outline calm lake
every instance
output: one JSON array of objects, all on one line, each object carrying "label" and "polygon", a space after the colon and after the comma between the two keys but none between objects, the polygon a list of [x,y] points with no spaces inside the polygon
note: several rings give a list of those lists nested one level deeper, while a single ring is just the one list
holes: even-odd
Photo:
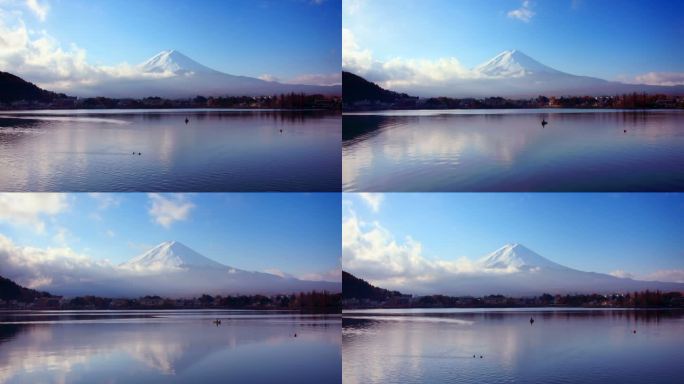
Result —
[{"label": "calm lake", "polygon": [[[539,110],[496,110],[396,111],[343,114],[342,178],[344,191],[673,191],[684,190],[684,111],[640,111],[543,109]],[[541,127],[542,118],[549,124]]]},{"label": "calm lake", "polygon": [[225,191],[340,191],[341,152],[341,115],[320,112],[220,110],[98,110],[78,111],[0,112],[0,190],[5,191]]},{"label": "calm lake", "polygon": [[[131,383],[135,382],[156,383],[304,383],[341,383],[341,315],[308,315],[291,312],[213,311],[186,310],[182,311],[144,311],[0,312],[0,383]],[[222,324],[218,327],[211,322],[218,317]]]},{"label": "calm lake", "polygon": [[[429,310],[408,310],[343,311],[343,374],[345,383],[419,383],[428,382],[451,383],[647,383],[681,383],[682,377],[684,334],[684,315],[682,311],[578,310],[523,309],[493,310],[439,309]],[[529,317],[535,318],[534,324],[530,326]]]}]

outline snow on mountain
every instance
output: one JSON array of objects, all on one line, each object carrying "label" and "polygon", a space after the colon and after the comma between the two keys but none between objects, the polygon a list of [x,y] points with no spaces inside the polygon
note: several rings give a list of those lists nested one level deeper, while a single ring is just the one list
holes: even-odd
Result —
[{"label": "snow on mountain", "polygon": [[519,77],[523,76],[543,73],[552,74],[564,74],[564,73],[542,64],[528,56],[522,52],[517,50],[512,50],[503,52],[486,62],[478,66],[474,69],[478,74],[489,77]]},{"label": "snow on mountain", "polygon": [[123,268],[141,271],[174,270],[193,268],[228,268],[222,264],[203,256],[179,242],[175,241],[167,241],[158,245],[146,252],[120,265]]},{"label": "snow on mountain", "polygon": [[166,50],[168,51],[163,51],[144,62],[139,67],[144,73],[171,73],[177,75],[189,75],[205,73],[215,74],[219,72],[200,64],[178,51],[174,50]]},{"label": "snow on mountain", "polygon": [[566,269],[568,268],[551,261],[543,257],[520,244],[515,243],[513,244],[508,244],[481,259],[480,264],[486,269],[499,270],[501,269],[511,271],[536,271],[542,268],[549,269]]}]

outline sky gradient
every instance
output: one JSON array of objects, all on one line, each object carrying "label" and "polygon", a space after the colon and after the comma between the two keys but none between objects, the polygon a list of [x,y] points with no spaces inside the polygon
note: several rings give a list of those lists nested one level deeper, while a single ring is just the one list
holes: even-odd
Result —
[{"label": "sky gradient", "polygon": [[[345,193],[343,197],[343,268],[346,253],[358,248],[354,243],[365,238],[364,249],[375,247],[374,255],[388,255],[399,263],[408,265],[418,259],[455,261],[464,258],[474,261],[509,243],[520,243],[542,256],[565,266],[580,270],[667,281],[684,280],[684,224],[681,219],[684,215],[684,194],[613,193],[414,193],[364,194]],[[357,222],[363,235],[352,236],[350,228],[357,228]]]},{"label": "sky gradient", "polygon": [[684,50],[680,49],[684,37],[684,2],[660,0],[651,1],[619,0],[594,1],[586,0],[531,1],[513,0],[480,1],[474,0],[431,0],[427,1],[395,0],[343,0],[343,25],[345,31],[344,56],[348,56],[351,47],[357,53],[368,53],[375,61],[384,62],[395,60],[427,60],[433,62],[446,58],[455,58],[464,68],[472,68],[488,60],[503,51],[516,49],[555,69],[574,74],[635,83],[637,77],[653,72],[677,78],[684,83]]},{"label": "sky gradient", "polygon": [[83,0],[1,0],[0,5],[0,31],[7,41],[0,43],[0,69],[29,77],[42,77],[25,68],[43,64],[47,72],[54,71],[53,77],[70,78],[75,71],[87,72],[78,66],[111,67],[140,64],[163,50],[176,49],[200,63],[217,70],[232,74],[291,81],[310,80],[314,75],[331,77],[340,72],[341,10],[340,0],[263,0],[255,1],[243,0],[221,1],[199,0],[139,0],[123,6],[120,1],[104,0],[89,1]]},{"label": "sky gradient", "polygon": [[56,255],[72,253],[98,261],[105,260],[117,265],[134,257],[167,240],[177,240],[205,256],[232,267],[253,271],[277,271],[308,279],[339,280],[340,252],[340,194],[330,193],[305,194],[295,193],[243,193],[159,194],[126,193],[122,194],[15,194],[0,194],[0,238],[1,252],[9,252],[8,239],[15,247],[34,247],[42,250],[61,249]]}]

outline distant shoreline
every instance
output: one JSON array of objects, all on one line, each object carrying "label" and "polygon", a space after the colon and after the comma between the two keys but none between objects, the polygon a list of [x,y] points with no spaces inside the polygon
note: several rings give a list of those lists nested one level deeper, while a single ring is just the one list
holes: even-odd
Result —
[{"label": "distant shoreline", "polygon": [[565,310],[581,311],[602,310],[614,311],[617,310],[645,310],[662,311],[666,310],[671,311],[684,311],[684,308],[678,307],[600,307],[584,306],[580,307],[576,306],[521,306],[515,307],[511,306],[491,307],[484,307],[479,307],[364,307],[342,308],[342,314],[368,313],[366,311],[370,311],[380,312],[384,310],[409,310],[431,310],[435,311],[451,309],[460,309],[464,312],[471,310],[556,310],[560,311]]}]

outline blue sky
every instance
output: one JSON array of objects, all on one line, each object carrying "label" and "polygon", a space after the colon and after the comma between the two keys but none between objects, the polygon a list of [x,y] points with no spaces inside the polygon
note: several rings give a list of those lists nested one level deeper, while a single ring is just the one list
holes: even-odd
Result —
[{"label": "blue sky", "polygon": [[[161,194],[120,193],[116,194],[5,194],[0,197],[0,235],[10,240],[14,247],[67,248],[77,254],[100,260],[107,259],[115,264],[123,262],[166,240],[177,240],[207,257],[236,268],[261,271],[274,269],[300,277],[322,276],[329,277],[336,271],[339,281],[340,241],[340,194],[330,193],[303,194],[299,193],[243,193]],[[0,253],[10,247],[0,240]]]},{"label": "blue sky", "polygon": [[498,0],[488,1],[466,0],[430,0],[422,1],[400,0],[344,0],[343,5],[343,27],[352,35],[357,51],[368,51],[376,61],[385,62],[395,58],[435,60],[454,56],[465,68],[471,68],[493,57],[504,50],[518,49],[539,61],[556,69],[574,74],[598,77],[610,80],[629,80],[649,72],[684,73],[684,52],[681,48],[684,40],[684,2],[665,0],[642,1],[628,0],[528,0]]},{"label": "blue sky", "polygon": [[351,243],[363,239],[376,245],[377,253],[395,254],[399,258],[405,258],[406,254],[429,260],[456,260],[462,257],[474,260],[492,252],[508,243],[520,243],[552,261],[580,270],[607,273],[621,271],[637,278],[647,278],[651,276],[684,279],[684,195],[680,194],[547,193],[455,193],[451,194],[433,193],[347,194],[343,196],[344,205],[343,222],[353,221],[367,223],[361,227],[366,234],[352,239],[349,233],[342,234],[349,250],[355,246]]},{"label": "blue sky", "polygon": [[[93,66],[115,66],[125,63],[133,65],[142,62],[163,50],[176,49],[202,64],[227,73],[257,77],[267,74],[284,81],[294,80],[303,76],[322,75],[330,76],[340,71],[341,49],[341,0],[248,0],[215,1],[203,0],[138,0],[131,2],[108,0],[3,0],[0,4],[0,32],[11,39],[13,61],[15,67],[21,58],[28,63],[45,62],[54,66],[57,61],[66,72],[81,61],[79,54],[84,53],[86,62]],[[46,36],[44,49],[38,50],[35,43]],[[18,31],[27,32],[28,42],[24,38]]]}]

